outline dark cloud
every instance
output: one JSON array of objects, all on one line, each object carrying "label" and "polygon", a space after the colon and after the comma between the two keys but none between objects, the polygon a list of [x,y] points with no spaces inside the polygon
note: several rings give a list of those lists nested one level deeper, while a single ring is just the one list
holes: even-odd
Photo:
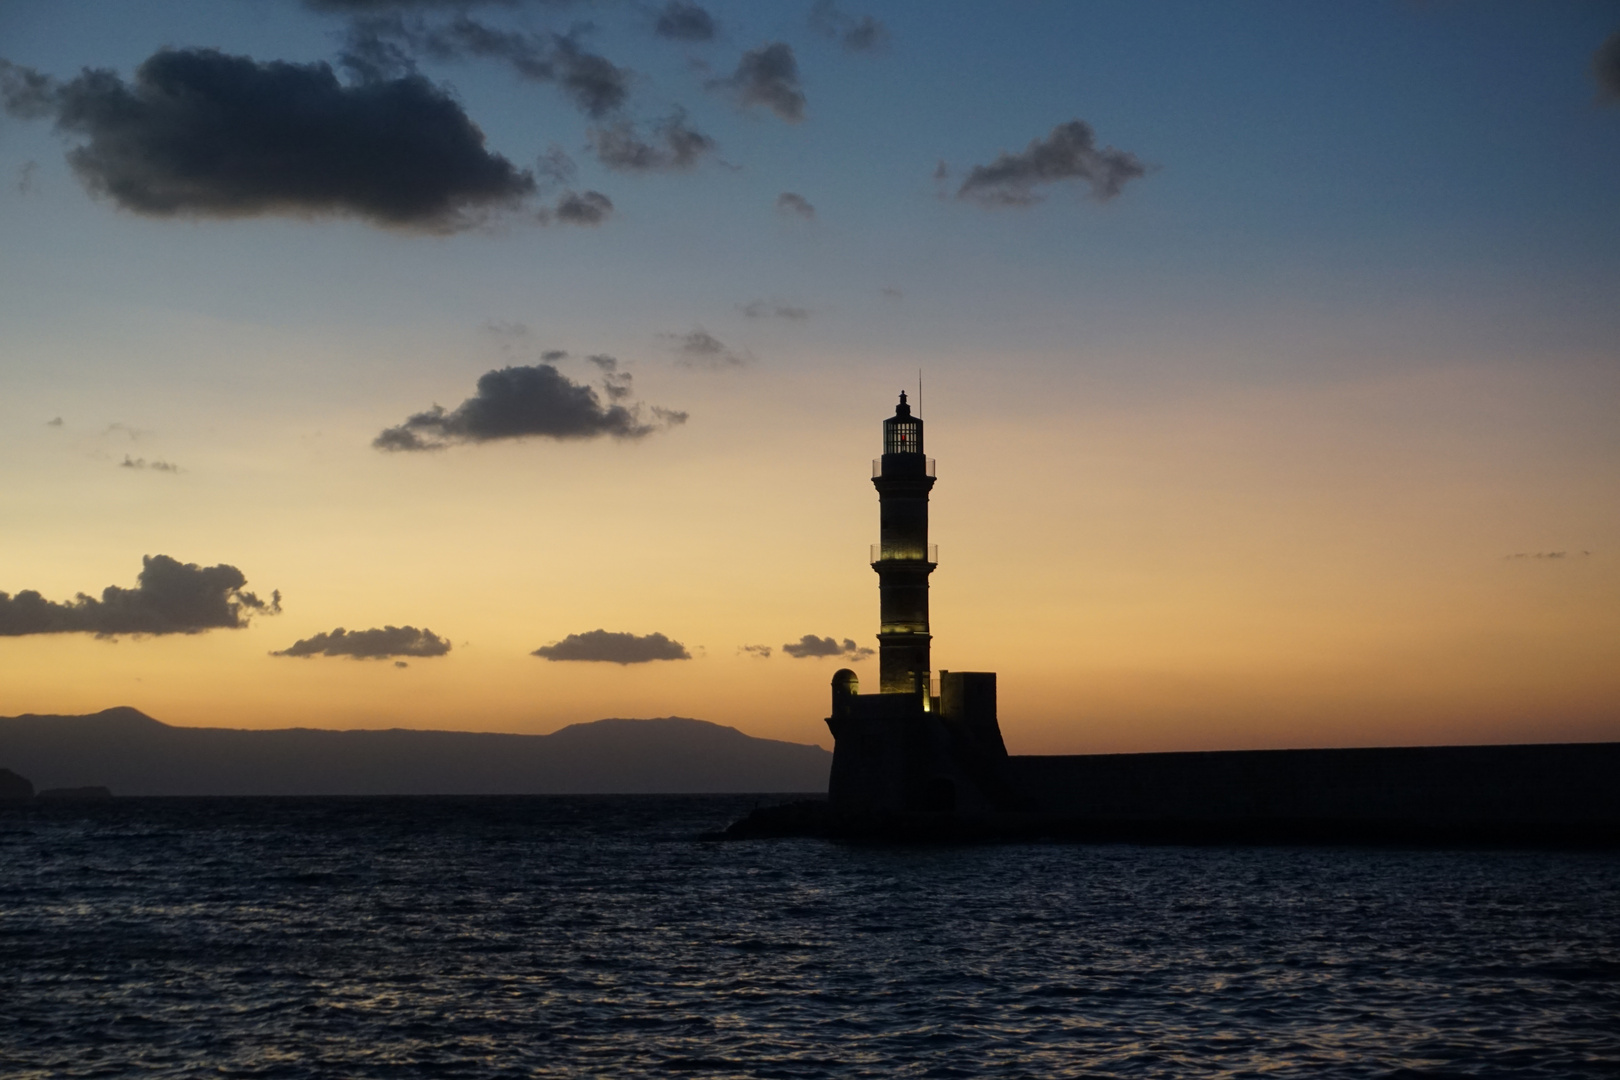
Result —
[{"label": "dark cloud", "polygon": [[537,217],[543,225],[555,222],[574,225],[595,226],[605,221],[613,211],[613,202],[605,195],[596,191],[587,191],[580,193],[569,191],[563,193],[558,199],[555,206],[537,211]]},{"label": "dark cloud", "polygon": [[31,160],[22,164],[18,170],[18,178],[14,189],[20,194],[26,195],[31,193],[35,188],[38,169],[38,163]]},{"label": "dark cloud", "polygon": [[700,327],[686,333],[660,335],[674,343],[677,354],[677,363],[685,367],[715,370],[744,366],[753,359],[746,354],[734,351]]},{"label": "dark cloud", "polygon": [[1616,31],[1607,38],[1594,53],[1591,62],[1592,75],[1597,84],[1600,100],[1610,103],[1620,103],[1620,31]]},{"label": "dark cloud", "polygon": [[699,5],[685,0],[669,0],[659,12],[654,28],[655,35],[668,39],[686,41],[710,41],[716,36],[717,29],[715,21],[708,11]]},{"label": "dark cloud", "polygon": [[323,632],[296,642],[285,650],[273,651],[270,655],[307,658],[317,656],[346,657],[358,659],[387,659],[404,656],[417,657],[434,657],[446,655],[451,649],[450,642],[427,629],[420,629],[410,626],[390,626],[350,632],[340,627],[330,632]]},{"label": "dark cloud", "polygon": [[0,71],[5,107],[15,115],[50,115],[60,131],[86,138],[67,158],[89,189],[111,196],[122,208],[153,216],[353,215],[382,226],[441,231],[467,227],[491,210],[515,205],[536,191],[533,176],[485,148],[483,134],[444,91],[414,74],[346,87],[326,64],[262,63],[212,50],[161,50],[141,64],[129,85],[110,70],[87,70],[68,83],[38,82],[11,65]]},{"label": "dark cloud", "polygon": [[831,39],[838,40],[848,51],[871,51],[887,43],[889,33],[883,23],[871,15],[852,16],[839,10],[833,0],[817,0],[809,14],[809,24],[812,29]]},{"label": "dark cloud", "polygon": [[1024,207],[1039,202],[1043,197],[1035,193],[1036,186],[1068,180],[1087,181],[1093,197],[1103,201],[1118,195],[1127,181],[1146,175],[1147,168],[1135,155],[1111,147],[1097,148],[1093,129],[1083,121],[1075,120],[1056,126],[1045,140],[1035,138],[1020,154],[1002,153],[992,163],[973,167],[957,191],[957,197],[993,207]]},{"label": "dark cloud", "polygon": [[782,192],[775,201],[775,206],[778,212],[790,216],[796,216],[812,221],[816,215],[815,209],[811,203],[801,195],[793,192]]},{"label": "dark cloud", "polygon": [[64,420],[60,415],[45,423],[48,426],[60,427],[64,426]]},{"label": "dark cloud", "polygon": [[280,592],[273,592],[269,603],[244,590],[246,578],[236,567],[222,564],[207,568],[181,563],[165,555],[143,556],[143,567],[134,590],[108,585],[99,599],[80,593],[72,601],[61,603],[45,600],[38,591],[23,590],[14,597],[0,591],[0,636],[85,632],[105,637],[127,634],[191,634],[213,629],[238,629],[247,626],[253,614],[275,614],[280,612]]},{"label": "dark cloud", "polygon": [[806,320],[811,314],[809,309],[777,301],[754,300],[739,306],[740,313],[749,318],[763,318],[772,317],[798,321]]},{"label": "dark cloud", "polygon": [[691,655],[683,644],[657,632],[642,636],[624,632],[610,632],[598,629],[580,634],[570,634],[560,641],[537,649],[531,654],[552,661],[575,661],[608,662],[624,665],[662,660],[691,660]]},{"label": "dark cloud", "polygon": [[598,119],[622,107],[629,94],[631,73],[601,56],[584,50],[573,37],[556,33],[508,30],[486,24],[462,12],[445,22],[432,23],[421,17],[390,11],[352,21],[340,62],[365,82],[414,74],[417,58],[443,62],[490,60],[504,63],[525,80],[559,86],[581,110]]},{"label": "dark cloud", "polygon": [[714,139],[686,125],[685,113],[678,112],[654,125],[651,142],[642,138],[632,123],[624,120],[605,127],[592,128],[588,133],[588,140],[594,154],[603,165],[618,171],[640,172],[690,169],[718,147]]},{"label": "dark cloud", "polygon": [[177,473],[181,471],[179,467],[172,463],[157,459],[149,461],[143,458],[133,458],[127,454],[119,467],[137,470],[150,470],[171,473]]},{"label": "dark cloud", "polygon": [[545,350],[541,354],[541,359],[549,363],[559,361],[567,358],[569,354],[566,350],[556,349]]},{"label": "dark cloud", "polygon": [[756,644],[754,645],[743,645],[738,647],[738,652],[753,656],[754,658],[767,659],[772,655],[773,649],[769,645]]},{"label": "dark cloud", "polygon": [[652,407],[653,422],[642,421],[641,406],[603,405],[593,387],[573,382],[548,363],[531,366],[506,368],[488,372],[478,380],[476,394],[451,411],[436,405],[379,434],[371,445],[387,451],[441,450],[451,444],[531,437],[586,439],[604,436],[634,440],[686,420],[687,414]]},{"label": "dark cloud", "polygon": [[791,47],[785,43],[774,42],[744,53],[735,72],[730,78],[713,80],[707,85],[713,89],[728,90],[745,107],[760,105],[768,108],[784,121],[795,123],[803,119],[805,98],[800,88],[797,64]]},{"label": "dark cloud", "polygon": [[586,357],[587,361],[606,373],[612,373],[618,371],[618,362],[615,357],[605,354],[597,354]]},{"label": "dark cloud", "polygon": [[846,638],[841,642],[832,637],[821,637],[811,634],[806,634],[796,643],[787,643],[782,646],[782,651],[795,658],[812,658],[843,657],[853,660],[862,660],[874,655],[875,649],[858,646],[854,640]]}]

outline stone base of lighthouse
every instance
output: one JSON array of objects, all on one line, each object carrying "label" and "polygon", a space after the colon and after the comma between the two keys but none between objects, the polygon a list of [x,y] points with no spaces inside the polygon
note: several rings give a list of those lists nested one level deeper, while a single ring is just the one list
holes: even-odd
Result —
[{"label": "stone base of lighthouse", "polygon": [[974,817],[1021,808],[1005,777],[1006,752],[996,714],[996,676],[992,673],[941,671],[939,696],[931,697],[925,692],[860,694],[854,672],[845,669],[834,675],[831,714],[826,720],[836,742],[827,798],[835,815],[874,820],[916,813]]}]

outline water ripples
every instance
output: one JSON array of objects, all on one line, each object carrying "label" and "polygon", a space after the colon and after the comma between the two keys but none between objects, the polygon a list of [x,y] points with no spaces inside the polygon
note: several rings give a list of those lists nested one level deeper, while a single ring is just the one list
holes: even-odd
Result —
[{"label": "water ripples", "polygon": [[39,807],[0,818],[0,1072],[8,1076],[439,1077],[573,1076],[1101,1076],[1594,1077],[1620,1074],[1620,858],[1612,854],[1040,845],[887,848],[795,841],[702,844],[693,837],[745,812],[752,801],[721,797],[137,801]]}]

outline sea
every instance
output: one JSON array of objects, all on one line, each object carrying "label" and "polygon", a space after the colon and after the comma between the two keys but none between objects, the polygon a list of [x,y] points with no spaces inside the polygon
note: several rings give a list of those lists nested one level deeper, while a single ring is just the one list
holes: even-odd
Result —
[{"label": "sea", "polygon": [[1620,1077],[1620,853],[1034,843],[903,847],[802,839],[716,842],[700,839],[771,797],[612,797],[121,799],[0,809],[0,1077],[36,1077],[1549,1077]]}]

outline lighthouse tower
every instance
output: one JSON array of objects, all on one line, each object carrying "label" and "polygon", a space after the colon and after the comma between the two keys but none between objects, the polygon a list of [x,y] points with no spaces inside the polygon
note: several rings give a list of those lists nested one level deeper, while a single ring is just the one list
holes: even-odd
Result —
[{"label": "lighthouse tower", "polygon": [[856,671],[845,668],[833,674],[829,725],[836,744],[829,779],[829,806],[842,818],[876,820],[895,815],[977,815],[1021,806],[1001,775],[1007,755],[997,719],[995,673],[939,671],[939,695],[932,694],[928,579],[937,565],[937,549],[928,540],[928,502],[935,480],[934,462],[925,456],[922,419],[914,416],[903,392],[894,415],[883,422],[883,454],[873,462],[873,480],[880,502],[880,542],[872,546],[870,563],[880,579],[879,692],[862,694]]},{"label": "lighthouse tower", "polygon": [[930,678],[929,576],[937,566],[937,547],[928,543],[928,499],[935,480],[933,460],[924,455],[923,421],[913,415],[902,391],[895,415],[883,421],[883,454],[873,464],[873,483],[878,492],[880,504],[880,542],[871,550],[871,565],[879,576],[880,602],[879,662],[881,694],[916,694],[928,709]]}]

